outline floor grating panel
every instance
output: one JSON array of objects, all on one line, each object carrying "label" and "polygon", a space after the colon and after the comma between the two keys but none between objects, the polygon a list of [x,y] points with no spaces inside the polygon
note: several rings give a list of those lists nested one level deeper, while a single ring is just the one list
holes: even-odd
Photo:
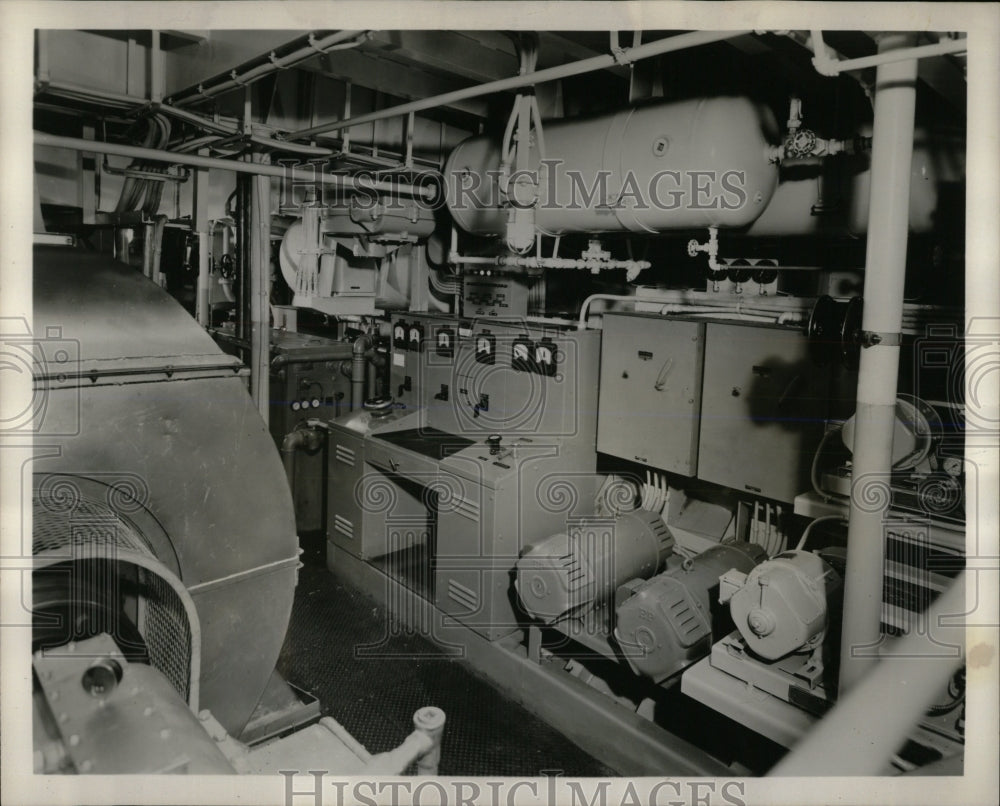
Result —
[{"label": "floor grating panel", "polygon": [[521,706],[508,699],[475,674],[464,661],[445,657],[432,642],[419,635],[395,632],[386,637],[385,652],[409,657],[358,657],[354,648],[375,642],[386,635],[388,621],[382,608],[360,591],[341,583],[326,569],[321,540],[303,538],[304,553],[290,626],[278,667],[287,680],[317,696],[325,713],[335,718],[374,754],[395,747],[412,729],[412,713],[423,705],[436,705],[445,711],[447,718],[440,769],[442,776],[538,776],[544,771],[559,771],[570,777],[614,775],[612,771]]}]

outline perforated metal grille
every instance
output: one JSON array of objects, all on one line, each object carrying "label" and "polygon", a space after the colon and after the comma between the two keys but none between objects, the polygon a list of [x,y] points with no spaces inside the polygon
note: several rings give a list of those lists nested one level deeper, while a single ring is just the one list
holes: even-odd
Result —
[{"label": "perforated metal grille", "polygon": [[[141,555],[154,561],[158,560],[150,543],[138,529],[106,503],[87,499],[76,490],[70,496],[60,491],[36,490],[33,502],[33,523],[32,542],[34,555],[54,563],[92,559],[99,559],[114,562],[128,562],[121,552]],[[186,700],[189,694],[192,639],[190,627],[183,603],[175,590],[159,575],[147,569],[140,569],[138,591],[138,628],[147,646],[150,663],[162,673]]]},{"label": "perforated metal grille", "polygon": [[189,681],[191,646],[191,636],[187,617],[182,603],[176,592],[158,575],[145,573],[146,583],[138,627],[146,642],[151,664],[165,675],[177,691],[186,699],[189,692]]},{"label": "perforated metal grille", "polygon": [[81,498],[69,499],[57,492],[37,491],[33,503],[33,531],[32,536],[33,554],[38,555],[51,552],[65,555],[66,559],[75,559],[79,553],[74,548],[86,547],[89,552],[97,551],[108,556],[108,548],[115,547],[152,557],[156,556],[149,542],[129,523],[124,520],[107,504]]}]

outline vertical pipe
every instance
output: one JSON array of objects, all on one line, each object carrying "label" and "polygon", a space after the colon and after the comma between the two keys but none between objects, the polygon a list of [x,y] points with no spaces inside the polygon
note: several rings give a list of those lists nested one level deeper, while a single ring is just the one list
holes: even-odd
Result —
[{"label": "vertical pipe", "polygon": [[155,225],[151,223],[147,223],[143,225],[143,273],[149,279],[156,281],[153,271],[153,244],[155,229]]},{"label": "vertical pipe", "polygon": [[151,35],[150,58],[150,101],[154,106],[159,104],[163,99],[164,73],[163,53],[161,47],[160,34],[159,30],[152,30]]},{"label": "vertical pipe", "polygon": [[[208,327],[210,323],[210,260],[209,256],[210,246],[208,216],[208,202],[209,180],[208,169],[197,169],[195,175],[194,200],[194,227],[198,240],[198,274],[196,304],[196,315],[198,323],[203,327]],[[201,149],[198,154],[208,156],[208,149]]]},{"label": "vertical pipe", "polygon": [[251,386],[252,396],[263,419],[267,425],[270,405],[269,383],[270,345],[270,309],[269,305],[271,248],[270,241],[270,177],[254,176],[251,181],[250,278],[249,284],[251,311]]},{"label": "vertical pipe", "polygon": [[[887,482],[892,462],[892,443],[899,362],[898,334],[901,330],[908,230],[909,189],[914,130],[916,60],[886,63],[877,68],[870,198],[862,331],[880,334],[883,342],[862,349],[859,370],[853,454],[853,474],[845,580],[840,673],[841,694],[858,681],[875,661],[880,637],[884,559],[882,527],[889,505],[889,495],[871,494]],[[891,34],[879,41],[880,54],[911,45],[911,35]]]},{"label": "vertical pipe", "polygon": [[[236,324],[235,328],[237,339],[244,345],[249,344],[251,336],[250,296],[251,297],[249,248],[250,232],[249,196],[250,176],[240,174],[237,178],[236,213],[236,288],[237,292],[236,305]],[[247,361],[245,353],[242,360]]]}]

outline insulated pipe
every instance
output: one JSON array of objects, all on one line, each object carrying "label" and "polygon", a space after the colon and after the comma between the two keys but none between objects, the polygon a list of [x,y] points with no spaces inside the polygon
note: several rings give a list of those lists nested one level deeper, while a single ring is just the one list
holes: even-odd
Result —
[{"label": "insulated pipe", "polygon": [[304,428],[298,427],[284,436],[280,449],[281,457],[290,491],[294,491],[295,467],[296,452],[303,449],[313,451],[321,445],[322,434],[314,428],[308,427]]},{"label": "insulated pipe", "polygon": [[905,49],[895,49],[891,52],[880,51],[877,55],[850,59],[831,58],[827,53],[821,30],[813,30],[811,33],[814,56],[813,65],[822,76],[832,77],[846,71],[859,70],[896,62],[964,52],[967,51],[967,39],[946,40],[933,44]]},{"label": "insulated pipe", "polygon": [[[861,350],[858,380],[853,451],[853,470],[845,579],[839,691],[844,692],[857,682],[876,660],[880,636],[884,561],[883,523],[889,508],[888,484],[891,471],[908,232],[908,209],[914,129],[917,61],[907,60],[880,65],[876,77],[870,197],[862,331],[879,339]],[[879,41],[879,54],[910,46],[913,35],[887,34]]]},{"label": "insulated pipe", "polygon": [[740,31],[706,32],[702,31],[689,32],[635,47],[622,49],[614,54],[605,54],[554,67],[522,74],[418,100],[344,120],[326,123],[288,134],[286,138],[292,140],[307,138],[333,131],[347,129],[385,119],[404,115],[494,93],[516,89],[605,69],[680,50],[735,38],[752,32],[744,29]]},{"label": "insulated pipe", "polygon": [[266,425],[268,421],[270,405],[269,377],[270,349],[270,308],[271,240],[270,177],[256,176],[250,180],[250,282],[247,292],[251,294],[250,305],[252,330],[251,335],[251,386],[252,396]]},{"label": "insulated pipe", "polygon": [[436,193],[433,188],[387,181],[359,182],[348,176],[325,173],[321,171],[305,171],[293,168],[230,160],[169,151],[54,135],[35,131],[34,136],[35,145],[114,155],[167,163],[187,165],[202,168],[210,168],[308,183],[318,182],[354,190],[392,193],[434,200]]}]

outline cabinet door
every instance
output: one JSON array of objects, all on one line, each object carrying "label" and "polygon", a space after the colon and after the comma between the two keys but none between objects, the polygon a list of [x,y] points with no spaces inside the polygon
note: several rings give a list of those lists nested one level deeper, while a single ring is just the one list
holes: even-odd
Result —
[{"label": "cabinet door", "polygon": [[698,474],[699,478],[735,489],[786,502],[808,489],[811,460],[822,435],[829,394],[829,373],[809,359],[807,340],[802,332],[775,328],[711,323],[707,325]]},{"label": "cabinet door", "polygon": [[606,315],[603,330],[598,428],[598,451],[682,475],[693,476],[697,470],[702,365],[705,324],[696,321],[627,315]]}]

